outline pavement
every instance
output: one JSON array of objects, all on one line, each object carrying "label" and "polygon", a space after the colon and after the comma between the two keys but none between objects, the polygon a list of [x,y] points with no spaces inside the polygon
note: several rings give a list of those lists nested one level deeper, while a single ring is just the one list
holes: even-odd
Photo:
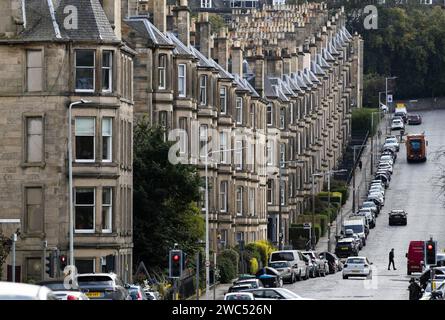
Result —
[{"label": "pavement", "polygon": [[[371,139],[368,140],[361,155],[362,165],[361,169],[357,166],[355,170],[355,184],[356,188],[355,199],[355,208],[356,210],[365,199],[367,195],[367,186],[372,176],[371,173]],[[344,218],[350,215],[353,211],[354,190],[352,180],[349,186],[349,197],[345,204],[342,207],[339,214],[336,219],[337,220],[331,224],[331,246],[330,250],[328,245],[329,243],[328,233],[324,236],[320,238],[316,246],[316,251],[320,252],[327,251],[334,251],[336,241],[335,237],[341,230],[341,226]],[[386,118],[380,121],[380,128],[382,134],[379,140],[378,136],[374,138],[374,149],[379,149],[375,146],[381,146],[387,133],[386,126]],[[356,152],[358,152],[358,148]]]},{"label": "pavement", "polygon": [[[425,132],[428,141],[427,152],[428,160],[423,163],[407,164],[405,145],[401,144],[390,185],[385,194],[385,204],[377,220],[376,228],[371,230],[367,240],[367,244],[359,254],[368,258],[373,264],[373,277],[371,281],[359,278],[342,279],[341,272],[322,278],[317,278],[294,283],[285,287],[304,297],[313,299],[382,300],[407,300],[409,295],[407,290],[410,278],[407,274],[406,259],[405,255],[408,250],[409,242],[413,240],[427,240],[431,236],[438,241],[438,248],[441,252],[445,245],[445,227],[444,200],[436,179],[445,163],[445,159],[437,159],[436,155],[443,145],[443,137],[445,137],[445,127],[442,119],[445,119],[445,110],[419,112],[423,118],[423,124],[416,126],[406,126],[405,134]],[[388,226],[388,212],[393,209],[405,209],[408,213],[408,226]],[[391,248],[395,248],[395,265],[397,270],[388,270],[388,255]],[[319,245],[322,250],[323,241]]]}]

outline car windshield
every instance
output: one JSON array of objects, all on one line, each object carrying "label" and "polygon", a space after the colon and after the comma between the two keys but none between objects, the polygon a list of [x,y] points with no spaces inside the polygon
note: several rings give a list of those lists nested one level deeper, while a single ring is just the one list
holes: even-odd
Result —
[{"label": "car windshield", "polygon": [[352,229],[354,233],[363,233],[363,225],[359,224],[355,225],[349,225],[345,226],[345,228],[350,229]]},{"label": "car windshield", "polygon": [[110,277],[106,276],[78,276],[77,279],[78,283],[80,287],[97,286],[104,286],[109,287],[113,286],[113,281]]},{"label": "car windshield", "polygon": [[393,138],[387,138],[386,141],[386,143],[395,143],[396,145],[397,141],[397,140]]},{"label": "car windshield", "polygon": [[370,207],[375,207],[375,204],[370,202],[364,202],[362,205],[362,207],[367,207],[365,208]]},{"label": "car windshield", "polygon": [[286,268],[288,266],[286,262],[272,262],[274,263],[270,263],[270,267],[275,268]]},{"label": "car windshield", "polygon": [[410,140],[410,145],[411,147],[414,151],[422,149],[421,148],[421,141],[419,140]]},{"label": "car windshield", "polygon": [[363,264],[365,263],[365,259],[361,258],[349,258],[347,261],[348,264]]},{"label": "car windshield", "polygon": [[276,252],[271,254],[271,261],[293,261],[294,259],[293,253],[289,252]]}]

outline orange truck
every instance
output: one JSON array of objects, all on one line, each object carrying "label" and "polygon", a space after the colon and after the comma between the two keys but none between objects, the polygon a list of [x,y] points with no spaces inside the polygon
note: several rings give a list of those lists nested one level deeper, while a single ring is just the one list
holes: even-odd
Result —
[{"label": "orange truck", "polygon": [[406,144],[407,160],[408,162],[421,161],[425,161],[427,160],[426,151],[427,142],[425,138],[425,136],[422,132],[422,134],[415,134],[407,135],[406,138]]}]

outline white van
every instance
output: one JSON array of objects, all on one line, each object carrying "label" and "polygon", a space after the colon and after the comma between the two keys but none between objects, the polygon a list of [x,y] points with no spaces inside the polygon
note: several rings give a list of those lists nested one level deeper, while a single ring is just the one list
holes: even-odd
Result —
[{"label": "white van", "polygon": [[293,267],[295,275],[298,280],[304,279],[306,280],[309,276],[309,271],[304,258],[301,252],[297,250],[284,250],[282,251],[276,251],[271,253],[269,260],[269,262],[282,261],[289,261]]},{"label": "white van", "polygon": [[343,233],[345,233],[345,230],[350,229],[362,239],[363,246],[367,245],[366,244],[366,236],[365,221],[364,223],[365,218],[360,216],[358,217],[350,218],[350,219],[343,222],[343,226],[342,227]]}]

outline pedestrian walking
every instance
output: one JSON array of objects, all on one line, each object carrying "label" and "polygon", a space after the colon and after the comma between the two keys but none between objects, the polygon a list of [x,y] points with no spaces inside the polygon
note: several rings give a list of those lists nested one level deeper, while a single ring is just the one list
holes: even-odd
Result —
[{"label": "pedestrian walking", "polygon": [[410,282],[410,284],[408,288],[409,292],[409,300],[418,300],[421,298],[422,294],[422,290],[420,286],[414,278],[411,278],[409,282]]},{"label": "pedestrian walking", "polygon": [[360,170],[362,170],[362,161],[360,160],[358,164]]},{"label": "pedestrian walking", "polygon": [[388,270],[390,270],[390,267],[392,263],[393,269],[394,270],[398,270],[395,268],[394,259],[394,249],[393,247],[389,253],[389,259]]}]

